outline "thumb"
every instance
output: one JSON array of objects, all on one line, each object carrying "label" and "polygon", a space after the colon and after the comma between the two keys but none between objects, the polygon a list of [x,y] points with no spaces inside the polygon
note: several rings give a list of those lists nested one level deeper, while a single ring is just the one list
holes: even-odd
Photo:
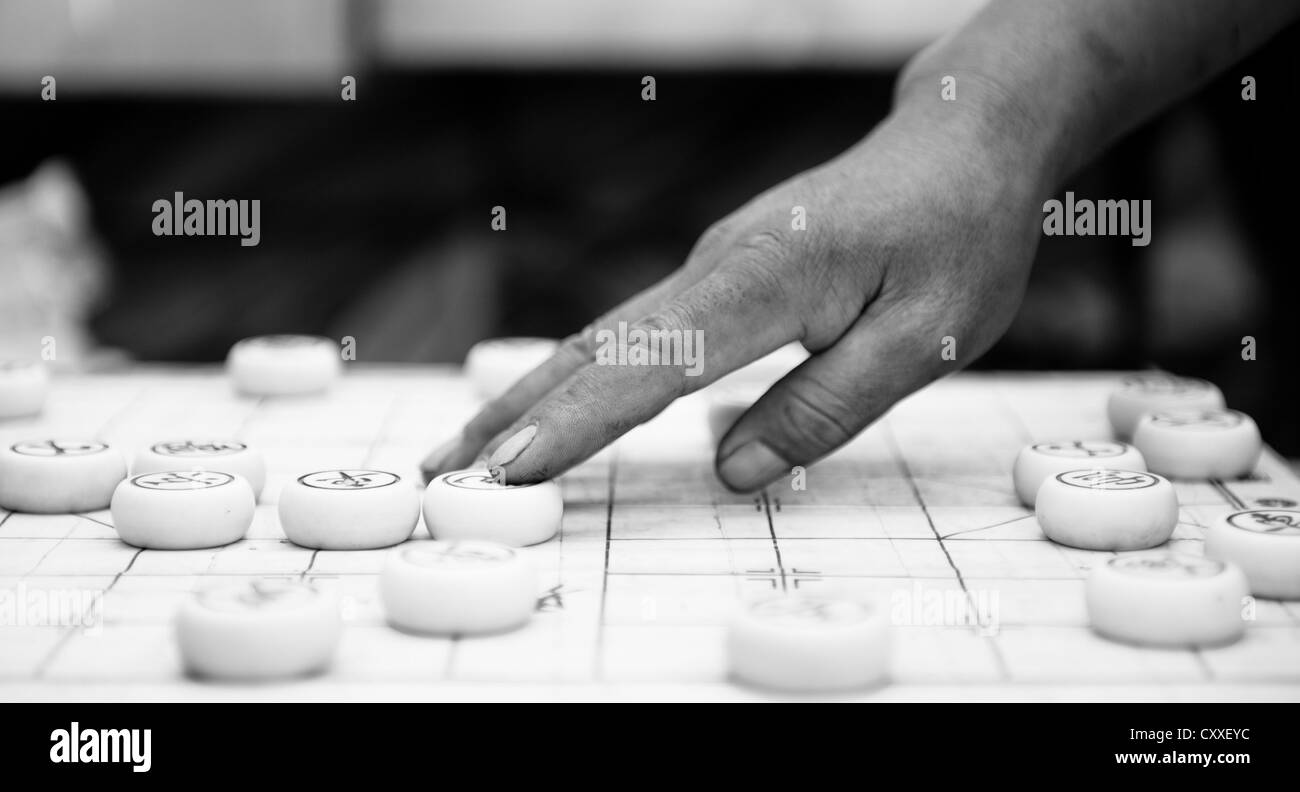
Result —
[{"label": "thumb", "polygon": [[898,400],[934,379],[939,372],[937,351],[932,362],[915,335],[907,342],[900,333],[881,334],[873,331],[880,323],[858,323],[834,345],[810,358],[775,384],[741,417],[720,442],[715,464],[718,477],[729,488],[740,493],[758,489],[789,473],[793,466],[810,464],[842,446],[888,410]]}]

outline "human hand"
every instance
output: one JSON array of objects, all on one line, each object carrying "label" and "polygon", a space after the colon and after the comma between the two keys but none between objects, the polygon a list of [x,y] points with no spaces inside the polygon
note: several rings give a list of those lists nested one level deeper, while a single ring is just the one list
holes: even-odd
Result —
[{"label": "human hand", "polygon": [[[825,455],[852,438],[904,396],[981,355],[1008,328],[1021,299],[1036,246],[1043,194],[1051,189],[1033,157],[997,136],[975,113],[932,103],[898,109],[862,142],[836,159],[768,190],[706,231],[678,272],[606,314],[563,343],[557,354],[483,409],[452,442],[430,455],[423,466],[427,476],[468,466],[483,453],[511,484],[554,478],[681,397],[791,341],[800,341],[812,356],[763,395],[721,439],[715,463],[719,477],[732,490],[749,491]],[[700,337],[701,369],[692,377],[684,365],[602,365],[597,356],[600,330],[617,333],[618,324]],[[956,362],[941,357],[946,335],[956,340]],[[791,227],[795,206],[806,212],[806,230]]]}]

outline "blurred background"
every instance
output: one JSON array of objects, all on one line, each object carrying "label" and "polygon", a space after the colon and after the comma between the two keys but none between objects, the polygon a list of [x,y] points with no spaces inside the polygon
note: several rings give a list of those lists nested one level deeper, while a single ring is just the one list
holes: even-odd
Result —
[{"label": "blurred background", "polygon": [[[31,354],[44,336],[58,337],[60,362],[97,366],[113,360],[216,361],[242,336],[285,331],[355,336],[365,360],[460,361],[473,341],[496,335],[561,336],[679,265],[702,229],[760,191],[851,146],[888,112],[894,75],[913,52],[961,23],[982,4],[977,0],[374,0],[0,0],[0,107],[5,145],[0,150],[0,356]],[[1295,139],[1300,34],[1295,28],[1102,156],[1066,186],[1081,197],[1151,198],[1155,214],[1151,247],[1133,248],[1126,238],[1045,238],[1025,305],[1007,337],[978,365],[1001,369],[1163,368],[1218,381],[1232,405],[1256,415],[1268,439],[1290,456],[1300,455],[1300,426],[1286,397],[1297,364],[1291,308],[1297,285],[1291,206],[1300,168]],[[180,191],[188,197],[261,200],[261,244],[244,248],[232,237],[154,237],[152,203]],[[1256,77],[1260,100],[1241,102],[1241,76]],[[507,207],[508,233],[491,231],[491,208]],[[643,75],[657,78],[657,101],[641,101]],[[344,75],[356,77],[356,102],[339,99]],[[45,75],[56,77],[57,101],[40,100]],[[1240,358],[1245,335],[1257,339],[1258,360]]]}]

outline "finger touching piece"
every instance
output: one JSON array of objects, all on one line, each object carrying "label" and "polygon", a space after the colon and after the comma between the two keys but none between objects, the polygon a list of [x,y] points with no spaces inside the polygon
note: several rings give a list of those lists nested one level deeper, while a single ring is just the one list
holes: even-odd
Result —
[{"label": "finger touching piece", "polygon": [[581,333],[566,338],[554,355],[518,380],[502,395],[488,402],[455,438],[437,447],[420,464],[425,483],[444,472],[465,468],[473,463],[492,439],[519,419],[525,412],[591,360],[595,334],[602,328],[616,328],[619,322],[628,322],[655,310],[679,291],[685,276],[679,272],[644,290],[595,321]]},{"label": "finger touching piece", "polygon": [[721,268],[685,291],[677,300],[642,320],[596,334],[592,360],[500,436],[489,458],[489,465],[502,468],[510,483],[528,483],[551,478],[591,456],[622,434],[658,414],[678,397],[694,391],[794,339],[800,330],[797,318],[772,306],[777,297],[761,273],[740,267]]}]

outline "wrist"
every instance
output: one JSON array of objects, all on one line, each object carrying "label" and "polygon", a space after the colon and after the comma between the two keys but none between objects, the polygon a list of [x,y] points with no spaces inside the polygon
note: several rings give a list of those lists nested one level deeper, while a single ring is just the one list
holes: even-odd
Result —
[{"label": "wrist", "polygon": [[972,68],[959,68],[928,49],[912,60],[900,75],[895,87],[893,115],[916,123],[948,127],[970,146],[983,152],[992,166],[1013,170],[1033,183],[1032,190],[1044,196],[1056,191],[1079,161],[1077,133],[1050,104],[1037,104],[1030,99],[1033,94]]}]

